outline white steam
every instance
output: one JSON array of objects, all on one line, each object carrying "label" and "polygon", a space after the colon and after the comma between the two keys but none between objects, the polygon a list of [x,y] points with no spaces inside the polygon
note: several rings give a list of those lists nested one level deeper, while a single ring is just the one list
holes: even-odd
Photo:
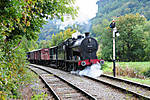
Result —
[{"label": "white steam", "polygon": [[88,66],[83,70],[79,71],[81,70],[75,71],[71,71],[72,74],[76,74],[81,76],[85,76],[94,77],[95,78],[100,76],[103,72],[101,69],[101,65],[98,63],[96,64],[94,64],[90,66]]}]

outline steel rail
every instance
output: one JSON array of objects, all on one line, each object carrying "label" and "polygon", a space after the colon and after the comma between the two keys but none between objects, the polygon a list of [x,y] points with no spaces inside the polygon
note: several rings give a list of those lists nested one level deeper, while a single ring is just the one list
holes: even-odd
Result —
[{"label": "steel rail", "polygon": [[44,80],[42,76],[32,69],[33,68],[27,67],[31,70],[40,77],[40,78],[46,85],[49,89],[50,91],[53,95],[56,100],[61,100],[59,96],[57,94],[52,88],[52,86],[51,88],[45,80]]},{"label": "steel rail", "polygon": [[63,81],[69,85],[82,93],[86,96],[91,100],[97,100],[95,97],[83,90],[76,86],[64,79],[56,75],[48,70],[45,69],[40,67],[36,67],[39,65],[35,65],[31,64],[29,65],[32,66],[36,68],[38,68],[47,72],[54,75],[56,77]]},{"label": "steel rail", "polygon": [[122,81],[126,83],[138,86],[142,87],[146,89],[150,90],[150,86],[143,84],[142,84],[135,82],[124,79],[114,77],[109,75],[104,74],[102,75],[101,76],[101,77],[105,77],[111,79],[113,79],[117,81]]},{"label": "steel rail", "polygon": [[[107,82],[94,78],[87,76],[85,76],[85,77],[94,81],[99,82],[103,84],[107,85],[111,87],[116,88],[124,92],[132,94],[137,97],[141,98],[145,100],[150,100],[150,97],[140,94],[134,91],[128,90],[122,87],[117,86]],[[112,77],[112,79],[113,79],[113,78]]]}]

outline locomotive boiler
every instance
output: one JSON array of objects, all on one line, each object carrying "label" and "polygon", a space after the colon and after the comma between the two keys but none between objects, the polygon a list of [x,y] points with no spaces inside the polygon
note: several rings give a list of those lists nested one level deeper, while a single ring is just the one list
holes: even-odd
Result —
[{"label": "locomotive boiler", "polygon": [[98,60],[96,54],[96,53],[98,49],[98,45],[97,41],[93,38],[89,36],[89,32],[86,32],[84,36],[82,35],[78,35],[78,37],[76,38],[72,37],[74,38],[68,39],[68,41],[66,43],[66,50],[68,54],[67,53],[68,57],[67,56],[68,60],[73,60],[71,59],[78,60],[78,66],[86,66],[97,63],[98,62],[103,63],[103,60]]}]

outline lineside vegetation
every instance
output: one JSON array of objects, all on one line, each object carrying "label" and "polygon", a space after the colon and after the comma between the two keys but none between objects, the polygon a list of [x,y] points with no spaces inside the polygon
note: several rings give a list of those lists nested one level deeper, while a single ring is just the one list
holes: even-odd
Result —
[{"label": "lineside vegetation", "polygon": [[36,48],[37,46],[38,45],[34,42],[37,40],[40,29],[42,25],[46,23],[45,19],[50,19],[57,18],[63,20],[63,15],[70,15],[73,19],[77,14],[77,12],[78,8],[74,6],[75,0],[5,0],[0,1],[0,31],[0,83],[0,98],[3,100],[11,98],[19,98],[18,92],[17,91],[20,86],[22,83],[26,78],[26,70],[24,69],[27,65],[26,57],[26,53],[28,50],[32,50]]}]

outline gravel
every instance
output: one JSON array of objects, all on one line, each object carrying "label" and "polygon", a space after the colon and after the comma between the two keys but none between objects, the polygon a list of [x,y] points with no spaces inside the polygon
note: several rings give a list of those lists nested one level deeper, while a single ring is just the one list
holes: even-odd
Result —
[{"label": "gravel", "polygon": [[133,91],[137,93],[139,93],[145,96],[150,97],[150,89],[146,89],[139,86],[134,85],[123,82],[117,81],[118,80],[114,80],[107,78],[103,77],[99,77],[96,79],[101,80],[107,82],[111,82],[111,84],[113,84],[117,86],[121,87],[128,90]]},{"label": "gravel", "polygon": [[54,100],[52,96],[52,95],[45,86],[45,85],[40,78],[35,77],[35,75],[33,76],[34,80],[33,79],[32,83],[26,85],[21,88],[20,91],[22,95],[22,99],[25,100],[30,100],[36,98],[41,99],[41,98],[45,100]]},{"label": "gravel", "polygon": [[[41,70],[33,68],[38,74],[41,73],[40,75],[48,84],[56,93],[60,98],[62,100],[70,99],[73,100],[71,99],[76,98],[78,100],[88,100],[88,98],[79,92],[75,89],[73,88],[69,85],[64,82],[53,75],[48,73],[44,73],[43,75],[43,72]],[[62,91],[60,91],[61,88]]]},{"label": "gravel", "polygon": [[[89,93],[93,96],[94,96],[99,100],[139,100],[139,99],[135,97],[130,94],[124,93],[119,90],[113,88],[103,84],[96,82],[86,78],[70,74],[71,73],[66,73],[66,72],[55,69],[49,68],[51,67],[47,67],[44,69],[48,69],[51,72],[67,80],[68,81],[69,81],[73,84],[79,87],[85,91]],[[40,67],[42,67],[41,65]]]}]

